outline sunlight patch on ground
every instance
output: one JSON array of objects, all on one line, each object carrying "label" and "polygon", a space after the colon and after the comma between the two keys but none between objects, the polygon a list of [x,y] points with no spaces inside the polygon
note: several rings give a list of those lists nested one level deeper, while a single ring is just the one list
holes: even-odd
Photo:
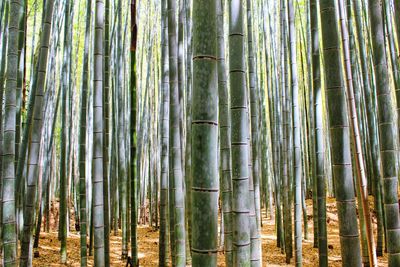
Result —
[{"label": "sunlight patch on ground", "polygon": [[[293,266],[294,260],[293,258],[290,265],[285,263],[285,255],[281,253],[281,249],[276,246],[275,219],[266,218],[265,212],[262,213],[263,223],[262,232],[261,232],[263,256],[263,266]],[[140,266],[157,266],[159,249],[158,246],[158,231],[148,226],[139,225],[137,229],[138,233],[138,254]],[[336,204],[335,199],[327,199],[327,215],[328,243],[331,247],[328,252],[329,266],[337,267],[341,266],[340,247],[340,241],[338,233],[338,226]],[[59,266],[65,266],[60,264],[60,255],[59,257],[60,244],[56,231],[49,233],[41,233],[39,248],[40,257],[33,260],[33,266],[44,266],[48,267]],[[308,240],[303,240],[303,266],[308,267],[318,266],[318,249],[313,247],[313,226],[312,211],[312,201],[307,200],[308,226]],[[67,244],[68,256],[68,262],[67,266],[80,267],[80,235],[76,232],[71,232],[68,238]],[[118,231],[118,235],[110,234],[110,252],[111,266],[125,266],[126,262],[121,261],[121,254],[122,244],[121,231]],[[387,254],[378,258],[378,266],[382,267],[387,265]],[[218,267],[224,267],[224,255],[222,251],[218,253]],[[93,266],[93,256],[88,256],[88,266]]]}]

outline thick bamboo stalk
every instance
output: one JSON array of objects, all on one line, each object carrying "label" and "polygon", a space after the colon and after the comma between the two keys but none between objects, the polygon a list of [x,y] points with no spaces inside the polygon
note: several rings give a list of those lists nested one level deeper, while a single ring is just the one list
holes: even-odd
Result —
[{"label": "thick bamboo stalk", "polygon": [[185,220],[184,216],[185,212],[183,187],[181,147],[180,116],[180,111],[178,75],[178,52],[176,16],[176,4],[175,0],[168,0],[168,30],[169,52],[169,75],[170,97],[170,148],[169,152],[170,162],[170,174],[169,178],[172,182],[173,213],[173,225],[170,226],[174,228],[173,238],[171,242],[173,246],[172,254],[174,254],[172,264],[175,266],[182,266],[186,264],[186,251],[185,242],[186,244]]},{"label": "thick bamboo stalk", "polygon": [[369,71],[367,50],[367,45],[363,33],[361,7],[359,0],[352,0],[353,5],[357,38],[359,46],[359,55],[361,62],[361,72],[363,79],[363,86],[365,97],[369,135],[368,137],[371,145],[372,169],[371,175],[373,180],[375,190],[374,195],[375,209],[377,213],[377,243],[376,252],[377,256],[383,256],[382,246],[383,248],[383,221],[382,206],[380,182],[381,171],[379,149],[379,140],[374,95],[375,95],[371,77]]},{"label": "thick bamboo stalk", "polygon": [[93,81],[94,85],[93,92],[93,181],[92,179],[93,187],[93,221],[92,223],[94,227],[94,265],[100,267],[105,266],[104,235],[104,200],[103,196],[104,192],[103,183],[104,185],[103,174],[103,70],[104,50],[103,46],[104,36],[104,0],[97,0],[95,8],[95,21],[94,44],[94,70]]},{"label": "thick bamboo stalk", "polygon": [[217,0],[217,35],[218,49],[217,53],[218,61],[218,70],[219,110],[219,119],[220,151],[220,183],[222,206],[224,246],[225,262],[228,267],[233,266],[233,254],[232,237],[233,233],[232,214],[232,181],[231,148],[231,137],[230,133],[231,129],[231,119],[229,107],[229,103],[225,57],[224,21],[224,0]]},{"label": "thick bamboo stalk", "polygon": [[162,11],[161,21],[162,25],[161,30],[161,69],[162,81],[161,86],[162,94],[161,107],[162,112],[161,117],[162,122],[161,127],[161,165],[160,188],[160,222],[159,245],[159,266],[162,267],[167,266],[168,253],[167,255],[168,247],[168,234],[167,230],[168,220],[168,180],[169,166],[168,162],[169,148],[169,90],[168,49],[168,32],[167,10],[167,1],[163,0],[161,3],[161,13]]},{"label": "thick bamboo stalk", "polygon": [[256,65],[254,56],[253,37],[253,23],[251,1],[247,0],[247,33],[248,55],[247,59],[248,63],[249,79],[248,87],[250,95],[250,104],[249,108],[250,118],[250,126],[251,142],[248,143],[251,147],[250,151],[250,160],[249,164],[251,164],[250,173],[250,186],[249,190],[250,196],[250,219],[251,265],[254,266],[262,266],[261,249],[260,226],[260,176],[259,153],[259,115],[258,98],[256,80]]},{"label": "thick bamboo stalk", "polygon": [[4,127],[2,164],[2,239],[4,263],[4,267],[13,266],[17,266],[17,238],[16,233],[17,227],[16,223],[15,188],[15,166],[16,118],[16,99],[17,81],[18,59],[18,20],[22,1],[14,0],[10,2],[10,12],[8,20],[8,49],[7,54],[5,90],[4,109]]},{"label": "thick bamboo stalk", "polygon": [[82,74],[81,110],[80,118],[79,147],[79,189],[80,211],[80,247],[81,263],[81,267],[87,266],[87,228],[86,189],[86,139],[87,131],[86,133],[87,117],[87,105],[89,69],[89,44],[90,36],[91,14],[91,1],[87,3],[86,16],[85,37],[84,52],[84,56]]},{"label": "thick bamboo stalk", "polygon": [[246,266],[250,265],[250,251],[249,204],[249,147],[248,138],[249,134],[246,80],[245,54],[244,21],[244,0],[231,0],[229,6],[229,70],[231,102],[230,101],[231,117],[231,137],[232,159],[232,182],[233,196],[232,200],[233,232],[233,266]]},{"label": "thick bamboo stalk", "polygon": [[20,266],[30,266],[32,258],[28,255],[33,255],[30,253],[31,247],[31,234],[34,223],[35,204],[32,200],[36,199],[37,185],[39,177],[39,171],[38,166],[40,158],[39,152],[41,148],[43,111],[44,109],[45,103],[43,103],[47,66],[48,54],[48,50],[50,39],[51,27],[53,16],[53,0],[49,0],[46,4],[45,16],[42,25],[42,33],[40,45],[39,59],[36,74],[37,83],[36,98],[33,114],[33,119],[32,132],[29,144],[28,163],[29,167],[28,169],[27,182],[28,186],[25,197],[24,218],[24,226],[21,247]]},{"label": "thick bamboo stalk", "polygon": [[360,193],[365,224],[366,224],[367,243],[370,266],[377,266],[377,260],[371,218],[369,210],[368,193],[366,172],[364,164],[365,164],[362,149],[358,119],[354,94],[353,82],[350,58],[349,36],[347,27],[352,27],[352,25],[346,25],[345,10],[343,0],[339,0],[339,13],[342,35],[342,42],[346,74],[347,92],[347,104],[349,108],[349,113],[351,125],[351,130],[355,148],[356,158],[355,156],[356,168],[356,178],[358,182]]},{"label": "thick bamboo stalk", "polygon": [[329,122],[331,134],[331,151],[333,170],[335,185],[335,194],[337,202],[339,222],[339,231],[343,266],[361,266],[360,242],[358,229],[352,172],[348,115],[348,108],[346,104],[345,92],[340,51],[339,34],[337,29],[335,0],[324,0],[320,2],[320,9],[323,46],[325,64],[324,68],[326,75],[326,92],[329,117]]},{"label": "thick bamboo stalk", "polygon": [[132,0],[130,8],[131,16],[131,33],[130,56],[131,63],[130,68],[130,76],[131,74],[130,85],[130,128],[130,166],[131,210],[131,258],[133,266],[139,266],[138,256],[137,239],[137,231],[136,227],[137,223],[137,200],[136,196],[137,180],[137,172],[135,168],[136,152],[136,145],[135,141],[136,133],[136,103],[137,105],[136,97],[137,93],[136,92],[136,60],[137,38],[136,10],[136,0]]},{"label": "thick bamboo stalk", "polygon": [[191,145],[191,153],[192,162],[191,175],[192,179],[191,186],[191,194],[192,238],[191,242],[192,266],[216,266],[218,249],[218,211],[219,189],[218,162],[218,94],[217,61],[217,0],[208,0],[202,3],[196,0],[193,4],[193,85]]},{"label": "thick bamboo stalk", "polygon": [[[0,68],[0,99],[3,99],[4,95],[5,74],[7,50],[6,47],[8,43],[8,34],[5,32],[8,27],[9,2],[8,2],[3,5],[3,9],[5,5],[4,17],[5,15],[5,21],[4,28],[0,28],[5,33],[1,35],[2,40],[2,44],[1,48],[2,50]],[[4,113],[3,109],[0,109],[0,172],[2,175],[3,163],[2,165],[3,145],[3,115]],[[3,183],[2,179],[0,179],[0,225],[2,225],[2,211],[3,205],[2,203],[3,193],[2,191]],[[0,249],[2,249],[2,227],[0,230]]]},{"label": "thick bamboo stalk", "polygon": [[289,38],[290,48],[289,46],[291,79],[292,92],[293,132],[294,160],[293,164],[294,180],[294,213],[295,255],[295,266],[302,266],[302,238],[301,215],[301,162],[300,139],[300,120],[299,97],[299,93],[297,71],[296,37],[295,20],[295,14],[293,2],[290,0],[288,2]]},{"label": "thick bamboo stalk", "polygon": [[380,143],[383,189],[383,201],[384,203],[387,244],[387,248],[389,255],[389,266],[400,266],[400,219],[398,199],[398,171],[396,166],[398,154],[397,150],[398,142],[394,126],[395,115],[392,109],[393,104],[392,91],[389,82],[388,67],[386,59],[382,11],[382,2],[379,0],[370,0],[369,13],[371,27],[373,55],[376,84],[378,108],[379,137]]},{"label": "thick bamboo stalk", "polygon": [[104,66],[103,89],[103,118],[104,122],[103,145],[103,162],[104,198],[104,222],[105,226],[104,233],[105,259],[105,264],[107,267],[110,263],[110,242],[109,238],[110,232],[110,226],[111,222],[110,217],[110,170],[110,154],[109,156],[110,148],[110,98],[110,0],[105,0],[105,18],[104,39],[105,37],[104,46]]},{"label": "thick bamboo stalk", "polygon": [[67,221],[68,219],[67,214],[68,210],[67,187],[67,152],[67,106],[67,94],[69,86],[70,74],[69,76],[70,69],[70,65],[69,63],[70,57],[68,53],[71,41],[69,32],[70,30],[70,14],[71,2],[70,0],[66,0],[64,14],[64,42],[62,72],[62,84],[60,89],[62,92],[61,121],[62,129],[60,166],[60,202],[59,235],[61,243],[61,247],[60,251],[61,255],[61,262],[66,264],[67,258],[67,250],[66,246],[67,240]]}]

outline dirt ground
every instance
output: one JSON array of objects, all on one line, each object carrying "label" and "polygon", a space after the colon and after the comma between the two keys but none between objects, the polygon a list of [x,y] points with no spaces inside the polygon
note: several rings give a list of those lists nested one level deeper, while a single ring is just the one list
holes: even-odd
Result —
[{"label": "dirt ground", "polygon": [[[294,266],[293,264],[289,265],[285,264],[285,255],[281,253],[280,248],[276,247],[276,239],[274,225],[274,220],[267,218],[264,213],[263,218],[262,237],[263,266]],[[146,226],[138,226],[138,236],[139,262],[140,266],[158,266],[158,231]],[[61,266],[59,253],[60,243],[57,238],[57,232],[41,233],[39,248],[40,258],[34,258],[33,263],[34,266]],[[328,242],[329,248],[329,266],[341,266],[340,249],[338,229],[338,223],[335,200],[333,199],[327,199]],[[318,266],[318,249],[313,248],[313,244],[312,215],[312,206],[310,201],[307,201],[308,227],[308,238],[306,241],[303,235],[303,266]],[[67,242],[68,258],[68,262],[66,266],[80,266],[79,233],[75,232],[71,232]],[[122,240],[119,232],[118,236],[111,235],[110,239],[111,261],[111,266],[125,266],[126,262],[121,262],[121,246]],[[378,258],[379,266],[387,266],[387,253],[382,257]],[[224,256],[221,251],[218,256],[218,266],[224,266]],[[93,266],[93,257],[89,255],[89,266]]]}]

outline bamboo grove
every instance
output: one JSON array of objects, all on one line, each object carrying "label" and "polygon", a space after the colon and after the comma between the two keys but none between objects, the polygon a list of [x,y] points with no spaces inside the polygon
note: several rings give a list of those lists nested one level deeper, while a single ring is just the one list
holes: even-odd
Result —
[{"label": "bamboo grove", "polygon": [[399,159],[400,103],[400,0],[157,0],[151,1],[95,0],[1,0],[0,5],[0,169],[0,266],[33,266],[34,258],[40,258],[40,234],[56,231],[59,242],[59,264],[69,264],[68,242],[72,232],[79,235],[80,266],[118,266],[110,260],[116,245],[110,241],[113,236],[120,236],[119,248],[124,265],[141,266],[139,238],[138,226],[147,225],[158,232],[157,253],[159,266],[269,266],[265,256],[272,254],[263,244],[263,228],[267,221],[273,221],[276,244],[287,264],[304,265],[304,242],[311,242],[319,259],[314,265],[331,266],[328,233],[330,229],[327,207],[328,198],[335,198],[337,212],[342,266],[377,266],[384,256],[391,267],[400,266]]}]

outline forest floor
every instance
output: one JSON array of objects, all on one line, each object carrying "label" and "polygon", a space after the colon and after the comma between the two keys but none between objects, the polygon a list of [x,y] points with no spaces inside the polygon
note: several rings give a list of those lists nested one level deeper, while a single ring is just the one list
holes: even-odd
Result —
[{"label": "forest floor", "polygon": [[[285,264],[285,256],[276,245],[276,238],[274,220],[267,218],[263,213],[262,244],[263,266],[293,266],[294,259],[293,258],[290,265]],[[148,226],[138,226],[138,252],[140,266],[158,266],[158,230]],[[57,237],[56,231],[48,233],[41,233],[40,236],[39,250],[40,256],[33,259],[33,265],[46,267],[59,266],[65,266],[60,263],[60,258],[59,253],[60,243]],[[341,266],[340,248],[338,226],[338,220],[335,199],[329,198],[327,201],[327,220],[328,226],[329,266]],[[313,247],[313,235],[312,202],[307,200],[308,228],[308,239],[303,239],[303,266],[318,266],[318,249]],[[71,232],[67,241],[68,261],[67,266],[80,266],[79,232]],[[111,266],[125,266],[126,262],[121,261],[121,242],[122,244],[121,231],[116,237],[111,233],[110,240]],[[379,266],[387,266],[387,253],[383,257],[378,257]],[[224,266],[224,256],[222,250],[218,256],[218,266]],[[93,256],[89,256],[88,265],[93,267]]]}]

